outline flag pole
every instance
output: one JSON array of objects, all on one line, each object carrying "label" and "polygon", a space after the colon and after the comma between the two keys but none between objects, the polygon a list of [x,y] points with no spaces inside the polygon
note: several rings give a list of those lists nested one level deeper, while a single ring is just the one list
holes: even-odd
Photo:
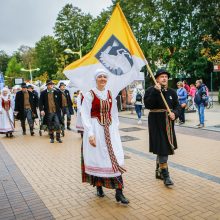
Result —
[{"label": "flag pole", "polygon": [[[147,69],[155,84],[156,86],[157,83],[155,78],[149,65],[147,61],[146,60],[146,65]],[[171,111],[164,96],[162,92],[160,90],[160,94],[162,99],[169,114],[171,113]]]}]

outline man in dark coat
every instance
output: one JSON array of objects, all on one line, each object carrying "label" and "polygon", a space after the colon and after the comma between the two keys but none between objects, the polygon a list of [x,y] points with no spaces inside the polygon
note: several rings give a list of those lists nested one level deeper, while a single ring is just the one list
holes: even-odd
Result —
[{"label": "man in dark coat", "polygon": [[53,88],[54,86],[54,82],[53,84],[52,80],[47,80],[46,85],[47,87],[48,88],[41,92],[39,106],[40,112],[41,114],[44,118],[44,124],[47,124],[49,132],[50,139],[50,143],[54,143],[54,131],[56,131],[56,138],[57,142],[62,143],[62,141],[60,137],[61,131],[61,112],[62,104],[60,94],[58,91]]},{"label": "man in dark coat", "polygon": [[207,88],[205,84],[203,84],[202,80],[198,80],[197,79],[196,84],[197,92],[196,90],[194,101],[197,106],[199,115],[199,119],[200,123],[197,125],[199,129],[204,127],[205,116],[204,114],[205,110],[205,106],[207,106],[208,98],[207,92]]},{"label": "man in dark coat", "polygon": [[64,121],[65,114],[67,117],[67,129],[70,130],[71,130],[70,126],[71,122],[71,115],[73,115],[73,106],[72,108],[73,103],[72,103],[69,91],[66,89],[66,85],[65,84],[61,82],[59,86],[59,89],[61,97],[62,106],[63,120]]},{"label": "man in dark coat", "polygon": [[[163,69],[159,69],[155,76],[157,83],[156,85],[148,88],[145,93],[144,102],[146,108],[151,110],[150,111],[148,118],[149,140],[150,152],[157,155],[156,172],[156,178],[163,179],[165,186],[173,185],[173,181],[171,179],[169,175],[167,162],[168,160],[168,155],[172,155],[177,147],[177,142],[174,127],[174,123],[175,119],[180,115],[181,108],[178,102],[178,98],[175,90],[168,88],[168,79],[170,75],[167,71]],[[165,105],[161,97],[161,91],[164,96],[168,105],[171,110],[171,114],[168,113]]]},{"label": "man in dark coat", "polygon": [[22,129],[23,131],[23,135],[26,135],[26,130],[25,123],[26,119],[27,119],[30,129],[31,136],[35,135],[34,134],[33,128],[34,124],[34,119],[37,118],[36,102],[37,102],[35,95],[28,91],[27,92],[27,87],[26,83],[23,83],[21,84],[22,90],[16,93],[15,104],[15,109],[14,109],[17,119],[19,119],[21,122]]}]

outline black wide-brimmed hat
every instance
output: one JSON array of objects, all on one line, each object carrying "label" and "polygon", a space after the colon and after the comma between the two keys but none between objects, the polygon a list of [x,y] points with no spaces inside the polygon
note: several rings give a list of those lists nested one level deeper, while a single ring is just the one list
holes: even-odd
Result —
[{"label": "black wide-brimmed hat", "polygon": [[23,82],[22,84],[21,82],[21,88],[27,88],[27,84]]},{"label": "black wide-brimmed hat", "polygon": [[167,74],[168,78],[170,78],[170,73],[165,69],[158,69],[155,75],[155,79],[156,78],[161,75],[163,74]]},{"label": "black wide-brimmed hat", "polygon": [[49,85],[54,85],[53,81],[50,79],[49,78],[46,82],[46,86]]},{"label": "black wide-brimmed hat", "polygon": [[66,84],[62,82],[59,84],[59,88],[62,86],[66,86]]},{"label": "black wide-brimmed hat", "polygon": [[29,88],[33,89],[33,86],[29,84],[27,87],[29,90]]}]

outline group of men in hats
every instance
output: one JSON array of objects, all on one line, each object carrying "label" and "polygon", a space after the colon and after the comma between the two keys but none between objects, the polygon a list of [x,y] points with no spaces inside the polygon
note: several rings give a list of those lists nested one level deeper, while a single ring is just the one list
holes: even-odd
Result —
[{"label": "group of men in hats", "polygon": [[34,119],[37,118],[37,109],[39,101],[38,96],[34,93],[28,90],[28,85],[27,87],[26,83],[22,83],[21,86],[21,91],[19,91],[16,93],[15,100],[15,109],[14,109],[17,120],[18,118],[21,122],[21,125],[23,133],[23,135],[26,135],[26,127],[25,122],[27,118],[27,120],[29,125],[31,137],[32,136],[34,135]]},{"label": "group of men in hats", "polygon": [[17,92],[15,100],[15,112],[17,119],[21,120],[21,124],[23,135],[26,135],[26,129],[25,122],[27,118],[30,130],[31,137],[34,135],[34,120],[38,117],[37,110],[38,106],[40,113],[43,119],[43,124],[47,125],[48,130],[50,139],[50,143],[54,143],[55,137],[54,133],[56,133],[56,140],[58,143],[62,143],[61,136],[61,126],[64,126],[64,120],[65,114],[67,117],[67,129],[71,130],[70,126],[71,122],[71,115],[73,114],[72,103],[69,91],[65,89],[65,84],[60,82],[59,89],[54,88],[54,84],[52,80],[46,80],[46,89],[42,91],[38,99],[38,94],[33,91],[33,88],[29,87],[24,83],[21,84],[21,91]]}]

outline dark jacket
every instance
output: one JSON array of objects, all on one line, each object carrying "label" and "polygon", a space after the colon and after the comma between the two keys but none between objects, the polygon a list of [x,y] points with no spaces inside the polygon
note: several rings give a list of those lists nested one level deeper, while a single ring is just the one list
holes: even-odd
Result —
[{"label": "dark jacket", "polygon": [[64,92],[63,92],[60,90],[59,90],[61,98],[61,102],[62,100],[62,94],[64,94],[67,100],[67,103],[70,114],[73,115],[74,113],[72,105],[73,105],[70,95],[69,91],[68,90],[64,90]]},{"label": "dark jacket", "polygon": [[201,85],[197,90],[195,94],[194,102],[198,105],[202,104],[206,104],[205,103],[207,100],[207,95],[206,88],[205,84],[201,84]]},{"label": "dark jacket", "polygon": [[[173,154],[167,133],[167,125],[166,116],[167,112],[150,112],[148,116],[149,143],[150,151],[151,152],[158,155],[164,156]],[[146,108],[151,110],[160,109],[166,109],[166,108],[162,99],[159,91],[158,91],[153,87],[149,87],[146,91],[145,93],[144,102]],[[177,95],[175,90],[168,88],[167,91],[162,92],[166,100],[168,105],[173,113],[174,113],[176,117],[177,119],[181,111],[181,108],[179,104]],[[177,147],[177,142],[174,127],[174,121],[169,120],[171,123],[173,143],[175,150]]]},{"label": "dark jacket", "polygon": [[[42,91],[40,95],[39,108],[40,111],[44,111],[45,112],[44,123],[45,124],[47,124],[47,117],[49,113],[48,95],[48,93],[47,89],[46,89]],[[53,92],[56,109],[56,112],[61,122],[62,119],[61,118],[61,112],[62,104],[60,94],[57,90],[54,90]]]},{"label": "dark jacket", "polygon": [[[20,91],[16,93],[15,100],[15,107],[14,111],[18,112],[17,116],[15,117],[20,120],[24,120],[24,95],[22,91]],[[38,100],[36,96],[32,93],[28,91],[27,91],[29,94],[29,100],[31,107],[32,112],[33,114],[33,118],[37,118],[37,111],[36,109],[38,105]]]}]

